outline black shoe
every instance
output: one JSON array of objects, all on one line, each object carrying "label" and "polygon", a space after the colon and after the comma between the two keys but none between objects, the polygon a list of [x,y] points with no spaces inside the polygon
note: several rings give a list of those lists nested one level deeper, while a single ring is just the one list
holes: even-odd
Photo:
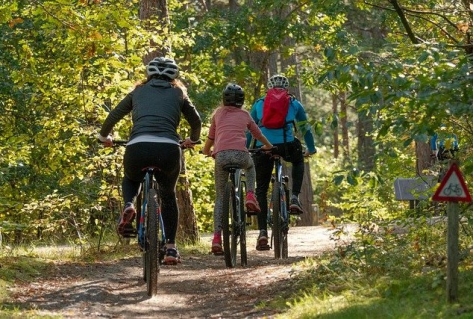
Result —
[{"label": "black shoe", "polygon": [[268,238],[267,231],[265,230],[260,230],[259,236],[258,237],[256,246],[256,250],[260,251],[269,250],[270,248],[270,246],[268,244]]},{"label": "black shoe", "polygon": [[296,197],[292,197],[290,201],[290,205],[289,210],[290,210],[290,214],[294,215],[298,215],[303,214],[303,210],[298,198]]}]

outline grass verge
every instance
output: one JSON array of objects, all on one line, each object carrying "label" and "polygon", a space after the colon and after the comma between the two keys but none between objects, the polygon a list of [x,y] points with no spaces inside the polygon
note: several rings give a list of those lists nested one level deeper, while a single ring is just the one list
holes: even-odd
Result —
[{"label": "grass verge", "polygon": [[443,318],[473,318],[473,293],[472,240],[471,233],[461,236],[460,249],[460,260],[458,266],[458,285],[456,302],[448,302],[446,288],[446,252],[445,235],[442,228],[415,228],[403,234],[364,234],[356,241],[341,247],[334,252],[306,260],[297,265],[300,270],[293,286],[293,290],[285,296],[275,299],[270,306],[281,310],[282,314],[278,318],[306,319],[313,318],[333,319],[390,318],[422,319]]}]

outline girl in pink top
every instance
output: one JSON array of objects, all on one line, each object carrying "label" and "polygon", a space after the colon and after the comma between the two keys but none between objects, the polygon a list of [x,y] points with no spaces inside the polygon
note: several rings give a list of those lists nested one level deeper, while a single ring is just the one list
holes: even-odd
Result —
[{"label": "girl in pink top", "polygon": [[274,146],[263,135],[261,131],[248,112],[242,108],[245,98],[244,90],[240,86],[231,83],[227,85],[223,92],[223,106],[218,107],[214,112],[212,116],[208,137],[202,152],[208,156],[212,156],[215,160],[215,185],[216,197],[214,211],[214,234],[212,242],[212,252],[216,255],[223,255],[221,233],[222,227],[221,223],[222,219],[222,215],[224,188],[228,177],[228,173],[223,167],[228,164],[232,164],[237,165],[245,170],[247,184],[246,207],[248,211],[260,212],[260,208],[257,201],[254,193],[255,187],[255,169],[253,161],[246,147],[246,132],[249,131],[253,137],[263,144],[262,149],[269,150]]}]

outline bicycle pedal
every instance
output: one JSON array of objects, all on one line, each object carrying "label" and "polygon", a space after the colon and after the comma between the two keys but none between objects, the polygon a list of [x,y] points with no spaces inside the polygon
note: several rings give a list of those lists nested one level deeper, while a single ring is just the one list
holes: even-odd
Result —
[{"label": "bicycle pedal", "polygon": [[222,248],[218,247],[212,247],[211,250],[211,254],[216,255],[214,256],[224,255],[224,252]]},{"label": "bicycle pedal", "polygon": [[121,234],[121,237],[124,238],[136,238],[137,234],[136,232],[134,233],[132,232],[129,232]]},{"label": "bicycle pedal", "polygon": [[266,251],[270,250],[270,246],[268,245],[260,245],[256,247],[256,250],[261,251]]}]

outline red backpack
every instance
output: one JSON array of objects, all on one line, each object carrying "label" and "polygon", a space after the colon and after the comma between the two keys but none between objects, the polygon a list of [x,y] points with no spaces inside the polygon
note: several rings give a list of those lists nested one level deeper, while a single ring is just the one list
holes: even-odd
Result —
[{"label": "red backpack", "polygon": [[286,118],[288,111],[290,103],[290,96],[286,89],[280,88],[273,88],[268,90],[263,103],[263,116],[261,120],[262,126],[272,129],[283,128],[286,123]]}]

